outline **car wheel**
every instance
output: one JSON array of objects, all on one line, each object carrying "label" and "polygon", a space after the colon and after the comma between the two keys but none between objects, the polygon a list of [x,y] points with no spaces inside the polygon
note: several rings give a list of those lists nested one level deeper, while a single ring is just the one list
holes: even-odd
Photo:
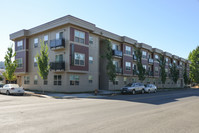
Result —
[{"label": "car wheel", "polygon": [[154,92],[155,93],[158,91],[155,89]]},{"label": "car wheel", "polygon": [[6,94],[6,95],[10,95],[10,93],[7,89]]},{"label": "car wheel", "polygon": [[148,90],[148,93],[150,93],[150,90]]},{"label": "car wheel", "polygon": [[132,90],[132,94],[134,95],[135,94],[135,90]]},{"label": "car wheel", "polygon": [[144,94],[144,89],[142,89],[141,93]]}]

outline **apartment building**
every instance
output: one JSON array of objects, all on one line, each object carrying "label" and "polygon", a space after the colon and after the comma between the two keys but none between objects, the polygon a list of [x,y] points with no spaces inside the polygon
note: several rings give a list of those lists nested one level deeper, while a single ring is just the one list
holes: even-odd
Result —
[{"label": "apartment building", "polygon": [[[137,48],[141,48],[142,52],[142,62],[143,66],[149,74],[143,82],[146,83],[153,83],[162,88],[162,85],[159,77],[160,75],[160,70],[158,60],[161,54],[166,57],[166,70],[168,75],[165,87],[180,87],[184,86],[183,75],[182,77],[185,67],[189,73],[189,61],[156,48],[153,48],[145,43],[140,43],[133,39],[125,36],[120,36],[97,27],[93,24],[75,17],[69,15],[27,30],[23,30],[10,34],[10,39],[15,42],[16,59],[18,62],[18,66],[16,70],[17,79],[17,83],[25,88],[32,90],[42,90],[58,92],[82,92],[93,91],[96,89],[105,89],[109,90],[118,89],[131,82],[139,82],[137,75],[137,58],[135,54]],[[48,77],[48,79],[43,81],[37,73],[38,69],[35,56],[39,52],[41,47],[40,43],[41,39],[49,47],[50,71]],[[106,47],[102,42],[103,39],[110,39],[112,44],[113,54],[113,63],[116,67],[116,71],[117,75],[115,83],[110,82],[106,72],[107,59],[101,57],[104,53]],[[178,83],[175,85],[169,77],[169,64],[176,63],[181,73]]]}]

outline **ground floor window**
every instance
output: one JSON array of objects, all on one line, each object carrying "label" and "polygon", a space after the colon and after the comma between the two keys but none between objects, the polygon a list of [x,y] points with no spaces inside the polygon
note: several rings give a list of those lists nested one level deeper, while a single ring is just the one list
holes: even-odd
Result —
[{"label": "ground floor window", "polygon": [[79,75],[70,75],[70,85],[79,85]]},{"label": "ground floor window", "polygon": [[34,77],[34,84],[36,85],[38,82],[38,76],[36,74]]},{"label": "ground floor window", "polygon": [[61,85],[62,83],[62,76],[60,75],[54,75],[54,85]]},{"label": "ground floor window", "polygon": [[47,85],[48,84],[48,80],[46,79],[44,79],[43,83],[44,81],[44,85]]},{"label": "ground floor window", "polygon": [[127,83],[127,77],[123,77],[125,78],[123,79],[124,81],[125,86]]},{"label": "ground floor window", "polygon": [[88,79],[89,83],[92,83],[93,82],[93,78],[92,75],[89,75]]},{"label": "ground floor window", "polygon": [[24,84],[29,84],[30,82],[30,77],[28,76],[24,76]]}]

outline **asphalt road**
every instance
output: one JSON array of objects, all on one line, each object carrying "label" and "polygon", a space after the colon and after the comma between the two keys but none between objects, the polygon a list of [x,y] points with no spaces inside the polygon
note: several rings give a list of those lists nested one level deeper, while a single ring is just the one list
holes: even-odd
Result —
[{"label": "asphalt road", "polygon": [[185,90],[181,91],[164,92],[153,94],[123,95],[102,98],[100,99],[87,99],[83,98],[79,99],[58,99],[42,98],[27,96],[12,96],[0,95],[0,133],[199,133],[199,90]]}]

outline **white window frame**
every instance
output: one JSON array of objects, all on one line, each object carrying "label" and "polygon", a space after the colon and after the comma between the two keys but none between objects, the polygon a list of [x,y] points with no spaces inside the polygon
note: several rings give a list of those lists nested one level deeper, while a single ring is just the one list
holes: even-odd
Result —
[{"label": "white window frame", "polygon": [[70,85],[71,86],[75,86],[80,84],[80,76],[78,75],[70,75],[69,79]]},{"label": "white window frame", "polygon": [[17,50],[22,50],[23,48],[23,40],[19,40],[21,41],[17,41]]},{"label": "white window frame", "polygon": [[[131,71],[131,62],[125,62],[125,70],[127,71]],[[127,68],[128,68],[128,69],[127,70]]]},{"label": "white window frame", "polygon": [[[75,30],[74,33],[74,38],[75,42],[86,44],[85,43],[85,35],[86,37],[85,32],[77,30]],[[81,41],[82,41],[83,42],[81,42]]]},{"label": "white window frame", "polygon": [[125,54],[132,55],[131,52],[131,47],[129,46],[125,46]]},{"label": "white window frame", "polygon": [[[74,55],[75,56],[74,61],[74,65],[79,66],[85,66],[85,54],[81,53],[79,53],[75,52]],[[77,57],[78,54],[80,56],[79,59],[76,59]],[[79,60],[79,63],[78,64],[77,65],[76,60]],[[84,64],[82,64],[80,63],[82,60]],[[80,58],[83,57],[83,59]]]},{"label": "white window frame", "polygon": [[89,63],[92,64],[93,64],[93,57],[91,56],[89,56]]},{"label": "white window frame", "polygon": [[[23,68],[23,58],[18,58],[16,59],[17,63],[17,68],[20,69],[18,68]],[[20,65],[19,66],[19,64],[20,64]]]},{"label": "white window frame", "polygon": [[113,43],[112,44],[112,50],[118,50],[119,48],[119,46],[117,44]]},{"label": "white window frame", "polygon": [[146,58],[147,56],[147,52],[146,51],[142,51],[142,58]]}]

